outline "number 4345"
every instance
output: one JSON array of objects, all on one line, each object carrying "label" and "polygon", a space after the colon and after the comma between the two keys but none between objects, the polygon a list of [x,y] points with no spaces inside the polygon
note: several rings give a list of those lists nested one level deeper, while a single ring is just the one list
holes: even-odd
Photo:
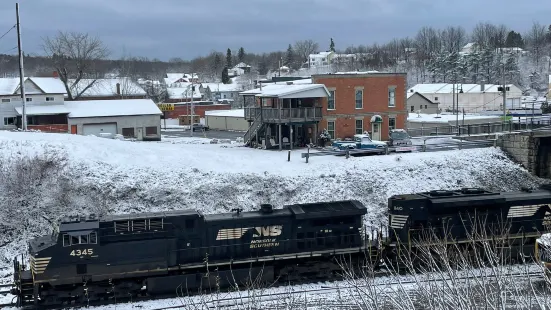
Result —
[{"label": "number 4345", "polygon": [[70,254],[72,256],[92,255],[93,255],[93,249],[82,249],[84,250],[78,249],[74,249],[76,250],[72,250]]}]

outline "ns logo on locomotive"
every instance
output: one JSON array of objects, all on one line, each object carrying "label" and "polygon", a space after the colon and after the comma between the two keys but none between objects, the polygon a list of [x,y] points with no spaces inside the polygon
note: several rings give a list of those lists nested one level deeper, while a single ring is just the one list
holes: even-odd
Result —
[{"label": "ns logo on locomotive", "polygon": [[468,243],[473,227],[483,218],[489,233],[503,218],[509,222],[508,242],[519,255],[534,255],[538,250],[538,238],[549,229],[545,222],[550,219],[551,188],[513,192],[490,192],[480,189],[463,189],[451,191],[435,191],[393,196],[388,199],[387,228],[365,228],[363,218],[368,209],[358,201],[352,200],[288,205],[276,210],[270,205],[262,205],[258,211],[204,215],[198,211],[190,210],[95,217],[96,216],[65,218],[52,234],[31,240],[28,245],[29,267],[20,259],[14,259],[14,287],[11,292],[17,296],[17,305],[38,307],[71,304],[82,304],[141,296],[174,296],[176,289],[191,292],[216,287],[223,288],[254,279],[257,283],[290,282],[308,279],[327,279],[335,277],[342,271],[337,259],[343,256],[360,260],[368,259],[370,264],[377,266],[382,259],[395,260],[398,245],[415,246],[415,239],[429,231],[436,235],[444,224],[448,229],[442,239],[455,246]]}]

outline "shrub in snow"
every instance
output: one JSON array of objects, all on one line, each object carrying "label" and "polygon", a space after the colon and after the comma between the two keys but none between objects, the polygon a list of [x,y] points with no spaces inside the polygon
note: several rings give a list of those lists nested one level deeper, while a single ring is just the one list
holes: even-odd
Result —
[{"label": "shrub in snow", "polygon": [[326,143],[331,140],[332,137],[330,135],[327,130],[328,129],[323,129],[323,130],[319,137],[320,139],[320,144],[322,147],[325,146]]}]

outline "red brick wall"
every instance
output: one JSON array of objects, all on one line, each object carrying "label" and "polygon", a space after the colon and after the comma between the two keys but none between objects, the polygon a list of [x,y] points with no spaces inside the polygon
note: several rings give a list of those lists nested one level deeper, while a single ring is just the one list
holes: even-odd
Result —
[{"label": "red brick wall", "polygon": [[55,124],[51,125],[29,125],[26,127],[30,130],[39,130],[43,132],[54,132],[58,133],[62,132],[64,133],[68,133],[68,128],[69,128],[67,124]]},{"label": "red brick wall", "polygon": [[[231,105],[221,104],[216,105],[194,105],[194,114],[201,117],[205,117],[205,111],[222,110],[227,110],[231,109]],[[177,119],[181,115],[186,115],[190,114],[191,106],[185,105],[175,105],[174,111],[166,111],[166,118]]]},{"label": "red brick wall", "polygon": [[[380,115],[383,119],[381,126],[381,140],[388,140],[388,125],[389,116],[396,118],[396,128],[405,128],[407,116],[406,97],[406,74],[386,74],[313,75],[313,83],[323,84],[330,90],[335,89],[335,110],[327,110],[328,98],[321,99],[323,110],[324,118],[320,123],[318,127],[320,131],[327,127],[327,120],[335,119],[336,138],[352,137],[355,133],[355,120],[360,118],[363,119],[363,130],[371,132],[372,128],[370,121],[373,115]],[[358,87],[363,87],[363,109],[355,109],[355,92]],[[396,87],[395,94],[395,107],[388,107],[388,92],[389,86]]]}]

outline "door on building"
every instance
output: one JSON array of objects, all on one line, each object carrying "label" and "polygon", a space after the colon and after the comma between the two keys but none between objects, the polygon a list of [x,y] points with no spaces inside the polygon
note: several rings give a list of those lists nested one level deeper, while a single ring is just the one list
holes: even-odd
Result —
[{"label": "door on building", "polygon": [[71,134],[77,134],[77,125],[71,125]]},{"label": "door on building", "polygon": [[102,134],[109,134],[113,135],[117,134],[117,124],[115,123],[100,123],[98,124],[84,124],[83,127],[83,134],[86,135],[94,135],[99,136]]},{"label": "door on building", "polygon": [[372,140],[380,141],[381,139],[381,125],[383,120],[381,116],[377,115],[374,115],[371,119],[372,132],[371,137]]},{"label": "door on building", "polygon": [[380,124],[378,123],[372,123],[372,140],[381,140],[380,128]]},{"label": "door on building", "polygon": [[138,127],[137,130],[137,139],[139,140],[143,140],[143,134],[142,127]]}]

